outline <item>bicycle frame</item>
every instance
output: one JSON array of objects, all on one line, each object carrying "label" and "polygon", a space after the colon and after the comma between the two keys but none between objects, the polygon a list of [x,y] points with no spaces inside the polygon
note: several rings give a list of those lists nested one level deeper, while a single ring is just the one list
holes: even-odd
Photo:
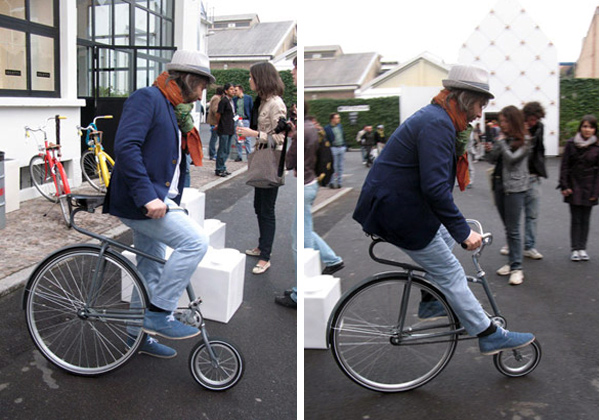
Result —
[{"label": "bicycle frame", "polygon": [[98,116],[94,118],[92,123],[85,128],[78,127],[81,133],[82,128],[86,130],[85,142],[88,146],[88,150],[93,151],[95,156],[98,174],[102,177],[105,187],[108,188],[110,181],[110,173],[106,164],[107,160],[113,167],[115,162],[104,150],[102,143],[102,132],[97,129],[96,120],[101,119],[112,119],[113,115],[104,115],[102,116]]}]

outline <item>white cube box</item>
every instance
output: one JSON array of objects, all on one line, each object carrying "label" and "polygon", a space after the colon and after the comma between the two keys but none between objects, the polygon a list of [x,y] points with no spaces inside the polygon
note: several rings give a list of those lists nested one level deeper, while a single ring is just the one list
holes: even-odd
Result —
[{"label": "white cube box", "polygon": [[204,226],[205,210],[205,193],[201,192],[197,189],[193,188],[184,188],[180,205],[184,209],[188,210],[189,216],[201,226]]},{"label": "white cube box", "polygon": [[216,249],[224,249],[225,247],[226,228],[226,224],[216,219],[206,219],[204,222],[204,226],[205,232],[209,237],[210,243],[209,241],[210,246]]},{"label": "white cube box", "polygon": [[320,276],[322,272],[321,265],[320,255],[319,251],[315,250],[311,248],[305,248],[303,253],[304,257],[304,277],[311,277]]},{"label": "white cube box", "polygon": [[327,343],[326,339],[327,329],[327,325],[331,312],[341,296],[341,290],[340,279],[329,275],[322,275],[304,279],[300,289],[302,292],[304,300],[304,348],[315,349],[327,349]]},{"label": "white cube box", "polygon": [[[202,298],[201,310],[204,317],[210,320],[227,323],[241,305],[243,298],[245,263],[245,255],[234,249],[217,249],[210,247],[190,279],[195,295]],[[178,307],[187,307],[189,303],[188,293],[184,292],[178,303]],[[125,250],[122,254],[135,264],[136,260],[135,254]],[[122,301],[130,301],[131,296],[122,291]],[[172,251],[168,247],[166,259]]]}]

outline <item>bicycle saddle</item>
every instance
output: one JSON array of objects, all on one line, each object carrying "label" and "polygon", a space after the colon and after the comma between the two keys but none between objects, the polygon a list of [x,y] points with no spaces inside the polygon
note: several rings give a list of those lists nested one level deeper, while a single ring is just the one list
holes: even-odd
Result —
[{"label": "bicycle saddle", "polygon": [[57,144],[50,142],[49,144],[48,142],[48,146],[47,149],[60,149],[61,146]]}]

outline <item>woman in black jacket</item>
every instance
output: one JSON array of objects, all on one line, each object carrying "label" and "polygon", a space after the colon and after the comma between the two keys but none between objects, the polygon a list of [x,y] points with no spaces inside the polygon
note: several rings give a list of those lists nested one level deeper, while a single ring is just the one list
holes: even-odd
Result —
[{"label": "woman in black jacket", "polygon": [[588,261],[589,257],[586,251],[586,247],[589,228],[589,223],[592,207],[598,204],[598,165],[599,153],[597,132],[598,126],[596,117],[587,114],[581,121],[577,134],[566,143],[560,170],[559,186],[565,202],[569,203],[571,216],[571,246],[572,252],[571,261]]}]

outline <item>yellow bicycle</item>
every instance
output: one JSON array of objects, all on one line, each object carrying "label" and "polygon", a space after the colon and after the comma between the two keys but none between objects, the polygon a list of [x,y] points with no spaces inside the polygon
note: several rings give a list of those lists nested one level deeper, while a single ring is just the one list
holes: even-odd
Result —
[{"label": "yellow bicycle", "polygon": [[106,192],[110,181],[110,177],[114,166],[114,161],[109,154],[105,152],[102,143],[102,132],[97,129],[96,121],[99,119],[113,119],[112,115],[95,116],[92,123],[85,128],[78,126],[79,136],[83,134],[84,129],[86,133],[85,141],[89,149],[81,157],[81,166],[83,178],[96,190],[103,193]]}]

